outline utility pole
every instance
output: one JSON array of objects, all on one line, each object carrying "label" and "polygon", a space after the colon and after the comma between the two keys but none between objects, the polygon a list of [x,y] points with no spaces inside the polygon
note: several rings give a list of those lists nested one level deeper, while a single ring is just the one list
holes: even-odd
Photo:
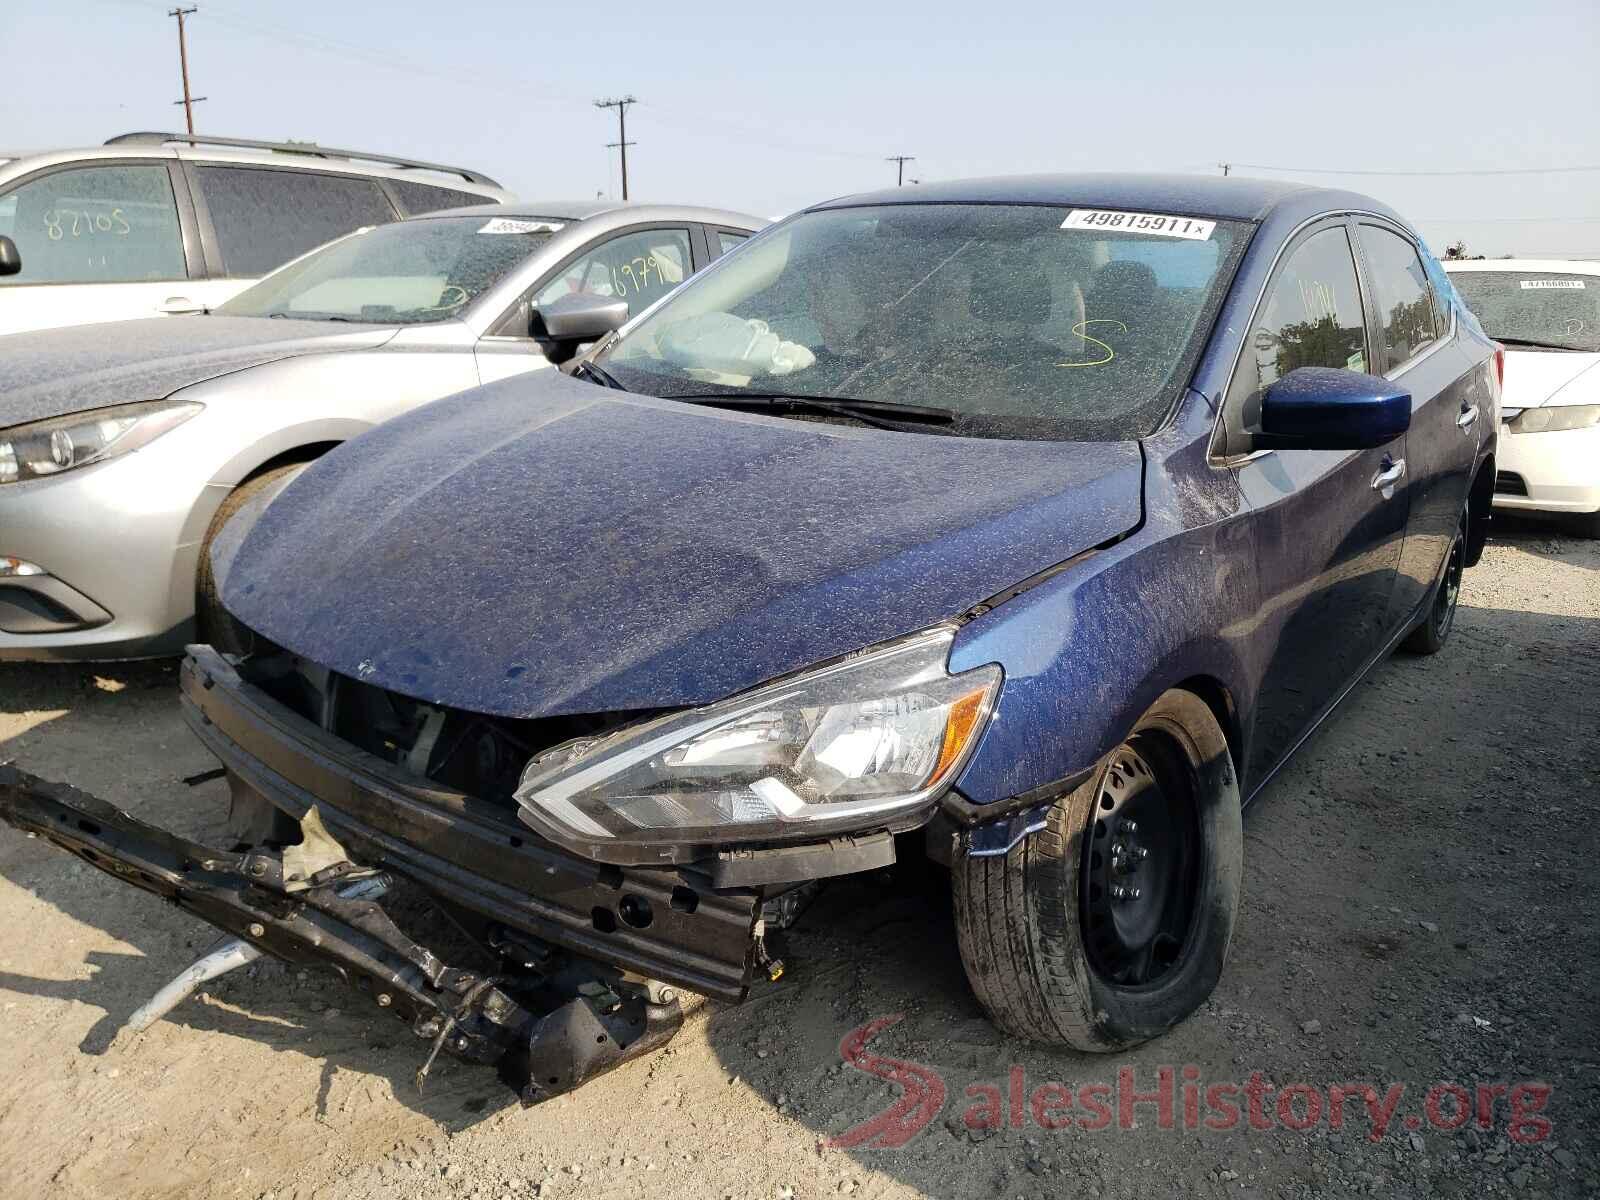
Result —
[{"label": "utility pole", "polygon": [[907,162],[916,161],[915,156],[901,155],[888,156],[885,161],[893,162],[897,164],[897,186],[903,186],[905,181],[904,176],[904,167]]},{"label": "utility pole", "polygon": [[168,15],[177,19],[183,94],[183,99],[173,103],[182,104],[185,109],[187,132],[192,136],[195,132],[193,113],[193,105],[208,98],[191,96],[187,62],[185,27],[185,17],[197,13],[197,7],[184,8],[180,7],[169,11]]},{"label": "utility pole", "polygon": [[1221,170],[1223,176],[1228,178],[1232,164],[1225,162],[1217,164]]},{"label": "utility pole", "polygon": [[638,102],[634,95],[630,94],[619,98],[608,98],[595,101],[594,106],[600,109],[616,108],[619,122],[619,138],[617,142],[607,144],[609,148],[616,148],[620,149],[622,199],[627,202],[629,195],[627,160],[627,147],[637,144],[626,139],[625,118],[627,107]]}]

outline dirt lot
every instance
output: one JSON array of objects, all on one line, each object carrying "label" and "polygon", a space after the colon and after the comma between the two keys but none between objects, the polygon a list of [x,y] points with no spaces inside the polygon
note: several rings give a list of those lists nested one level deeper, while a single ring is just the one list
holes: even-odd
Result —
[{"label": "dirt lot", "polygon": [[[941,898],[869,880],[827,890],[791,940],[789,975],[738,1010],[700,1004],[672,1046],[535,1110],[519,1110],[486,1070],[443,1061],[422,1097],[410,1082],[423,1048],[404,1028],[331,981],[263,964],[218,982],[137,1041],[113,1037],[125,1017],[211,939],[207,927],[34,841],[0,833],[0,1189],[10,1197],[550,1197],[1093,1196],[1596,1196],[1600,1182],[1600,547],[1533,525],[1502,529],[1467,585],[1452,645],[1433,660],[1401,658],[1380,666],[1247,815],[1247,877],[1238,940],[1214,1001],[1164,1040],[1118,1058],[1091,1058],[1010,1042],[987,1026],[966,990]],[[220,835],[221,783],[186,789],[178,779],[212,766],[178,719],[171,667],[59,668],[0,666],[0,754],[201,839]],[[1139,1092],[1155,1091],[1162,1064],[1193,1091],[1258,1075],[1265,1129],[1216,1131],[1186,1118],[1181,1089],[1170,1129],[1150,1102],[1135,1107],[1136,1127],[1078,1125],[1043,1129],[1010,1090],[1020,1068],[1022,1097],[1047,1081],[1116,1086],[1125,1067]],[[898,1014],[871,1048],[927,1067],[946,1092],[942,1108],[899,1149],[821,1144],[890,1105],[901,1089],[840,1062],[839,1040],[865,1021]],[[1283,1128],[1277,1088],[1362,1083],[1405,1089],[1380,1141],[1360,1100],[1298,1132]],[[1426,1118],[1425,1091],[1438,1082],[1463,1084],[1476,1106],[1479,1085],[1549,1085],[1516,1093],[1527,1121],[1512,1128],[1510,1090],[1452,1133],[1453,1092]],[[1005,1129],[968,1128],[962,1115],[988,1098],[992,1084]],[[1289,1121],[1304,1124],[1312,1098],[1290,1092]]]}]

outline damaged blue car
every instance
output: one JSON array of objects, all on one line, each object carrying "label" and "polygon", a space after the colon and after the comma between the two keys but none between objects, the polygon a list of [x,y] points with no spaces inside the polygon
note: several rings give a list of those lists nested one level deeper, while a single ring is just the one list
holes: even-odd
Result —
[{"label": "damaged blue car", "polygon": [[[822,880],[924,856],[948,871],[958,948],[978,1002],[1010,1034],[1089,1051],[1116,1050],[1159,1035],[1202,1004],[1224,970],[1242,879],[1242,810],[1368,669],[1397,647],[1436,653],[1450,635],[1463,573],[1482,553],[1493,484],[1500,359],[1410,225],[1360,194],[1237,179],[1083,175],[933,184],[829,202],[773,226],[632,321],[604,286],[564,299],[550,334],[568,345],[565,370],[509,380],[428,405],[349,442],[224,530],[215,550],[230,644],[192,647],[181,676],[189,722],[227,772],[232,846],[189,844],[60,785],[0,772],[2,814],[136,885],[171,896],[255,950],[335,967],[434,1046],[497,1066],[528,1102],[563,1090],[672,1036],[682,988],[734,1002],[781,967],[770,940]],[[493,969],[449,965],[399,926],[377,894],[397,879],[415,885],[471,935]]]}]

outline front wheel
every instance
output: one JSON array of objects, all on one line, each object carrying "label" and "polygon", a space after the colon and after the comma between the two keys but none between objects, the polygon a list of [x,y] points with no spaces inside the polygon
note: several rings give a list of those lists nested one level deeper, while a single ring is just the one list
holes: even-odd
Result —
[{"label": "front wheel", "polygon": [[1043,828],[1001,856],[964,858],[953,867],[956,922],[962,958],[973,991],[995,1024],[1019,1037],[1095,1052],[1118,1050],[1158,1036],[1193,1012],[1209,996],[1221,974],[1236,919],[1242,874],[1243,840],[1239,787],[1224,735],[1209,708],[1193,693],[1174,689],[1161,697],[1083,786],[1053,801]]}]

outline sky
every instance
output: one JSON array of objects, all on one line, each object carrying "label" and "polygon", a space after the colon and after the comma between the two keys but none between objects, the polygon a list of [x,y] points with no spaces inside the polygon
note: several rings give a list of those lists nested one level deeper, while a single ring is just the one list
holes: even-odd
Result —
[{"label": "sky", "polygon": [[[906,175],[920,179],[1075,170],[1221,171],[1345,187],[1386,201],[1416,225],[1436,252],[1463,238],[1472,254],[1600,257],[1600,169],[1600,141],[1600,7],[1591,0],[1461,0],[1447,5],[1355,0],[1336,6],[1275,2],[1062,4],[1023,0],[1000,6],[823,1],[771,6],[688,0],[552,6],[526,1],[184,0],[200,7],[188,21],[190,71],[199,131],[254,138],[308,140],[476,167],[528,199],[619,195],[615,114],[594,109],[593,100],[631,93],[640,100],[627,114],[631,197],[710,204],[773,216],[831,197],[895,184],[894,154],[914,155]],[[0,98],[0,147],[22,149],[98,144],[119,131],[183,128],[175,25],[165,0],[0,0],[0,40],[7,62]]]}]

